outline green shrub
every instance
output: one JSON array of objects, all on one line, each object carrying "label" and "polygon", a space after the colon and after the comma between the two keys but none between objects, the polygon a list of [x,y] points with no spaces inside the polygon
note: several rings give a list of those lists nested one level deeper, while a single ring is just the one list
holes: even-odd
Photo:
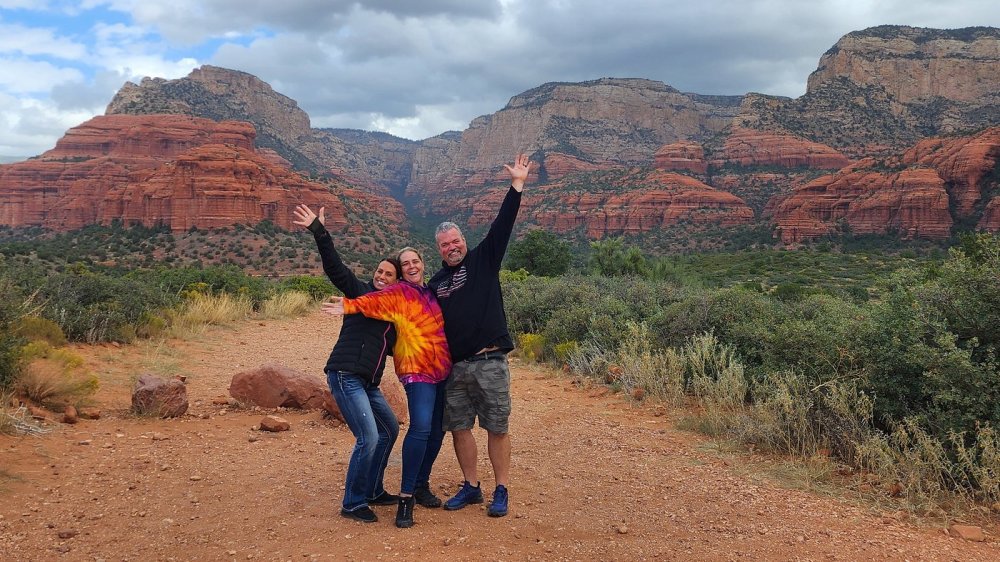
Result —
[{"label": "green shrub", "polygon": [[320,301],[334,294],[339,294],[327,278],[323,277],[303,275],[304,276],[294,276],[284,279],[279,286],[279,291],[295,291],[308,294],[313,300]]},{"label": "green shrub", "polygon": [[0,278],[0,291],[5,295],[0,300],[0,390],[9,389],[18,378],[22,364],[21,354],[20,350],[24,343],[24,338],[17,333],[16,328],[18,326],[21,312],[17,304],[21,301],[19,293],[15,287],[5,279]]},{"label": "green shrub", "polygon": [[506,256],[505,267],[511,270],[523,269],[532,275],[545,276],[556,276],[563,275],[568,269],[572,259],[572,255],[569,244],[559,239],[553,233],[543,230],[531,230],[522,239],[512,242]]},{"label": "green shrub", "polygon": [[58,324],[48,319],[35,316],[26,316],[21,319],[16,328],[16,332],[24,339],[30,341],[44,341],[56,347],[67,344],[67,338]]}]

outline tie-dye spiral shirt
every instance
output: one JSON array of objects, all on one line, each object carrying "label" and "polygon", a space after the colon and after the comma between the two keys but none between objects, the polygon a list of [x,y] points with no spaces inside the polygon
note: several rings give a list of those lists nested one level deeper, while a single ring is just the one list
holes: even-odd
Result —
[{"label": "tie-dye spiral shirt", "polygon": [[444,329],[443,317],[440,306],[431,290],[405,281],[354,299],[343,298],[344,314],[360,313],[368,317],[392,322],[396,326],[397,337],[393,352],[393,359],[396,373],[402,383],[417,382],[437,383],[446,379],[450,372],[452,364]]}]

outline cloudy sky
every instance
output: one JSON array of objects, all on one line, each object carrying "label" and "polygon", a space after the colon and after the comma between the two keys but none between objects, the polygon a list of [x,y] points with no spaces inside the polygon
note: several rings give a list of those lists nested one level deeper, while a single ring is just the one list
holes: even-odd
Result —
[{"label": "cloudy sky", "polygon": [[463,130],[473,118],[501,109],[511,96],[546,82],[588,80],[603,77],[640,77],[661,81],[683,91],[707,94],[741,94],[752,91],[794,97],[804,94],[806,80],[822,53],[848,32],[884,24],[947,28],[1000,25],[1000,2],[989,0],[436,0],[0,0],[0,159],[22,159],[46,151],[68,129],[102,112],[122,83],[150,76],[178,79],[204,63],[253,73],[296,101],[310,116],[314,127],[346,127],[385,131],[410,139],[423,139],[448,130]]}]

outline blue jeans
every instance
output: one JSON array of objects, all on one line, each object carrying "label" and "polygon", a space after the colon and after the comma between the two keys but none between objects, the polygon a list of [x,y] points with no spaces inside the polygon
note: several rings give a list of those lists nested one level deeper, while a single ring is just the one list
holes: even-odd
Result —
[{"label": "blue jeans", "polygon": [[413,494],[416,487],[428,485],[431,471],[442,445],[444,434],[442,427],[445,383],[431,383],[414,382],[403,385],[407,396],[410,425],[403,442],[402,451],[402,474],[400,494]]},{"label": "blue jeans", "polygon": [[398,435],[399,428],[397,419],[378,387],[373,387],[358,375],[337,371],[329,371],[327,377],[331,393],[356,440],[350,459],[346,476],[343,509],[352,510],[368,504],[368,499],[373,499],[384,492],[383,477],[389,455]]}]

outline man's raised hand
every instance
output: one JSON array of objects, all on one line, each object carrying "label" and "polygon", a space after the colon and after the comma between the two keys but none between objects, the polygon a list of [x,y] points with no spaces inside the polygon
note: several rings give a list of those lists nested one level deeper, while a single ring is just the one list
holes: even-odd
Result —
[{"label": "man's raised hand", "polygon": [[528,155],[524,154],[518,154],[515,159],[513,166],[506,164],[503,166],[511,175],[511,185],[516,191],[521,192],[525,181],[527,179],[530,168],[533,163],[529,159]]}]

